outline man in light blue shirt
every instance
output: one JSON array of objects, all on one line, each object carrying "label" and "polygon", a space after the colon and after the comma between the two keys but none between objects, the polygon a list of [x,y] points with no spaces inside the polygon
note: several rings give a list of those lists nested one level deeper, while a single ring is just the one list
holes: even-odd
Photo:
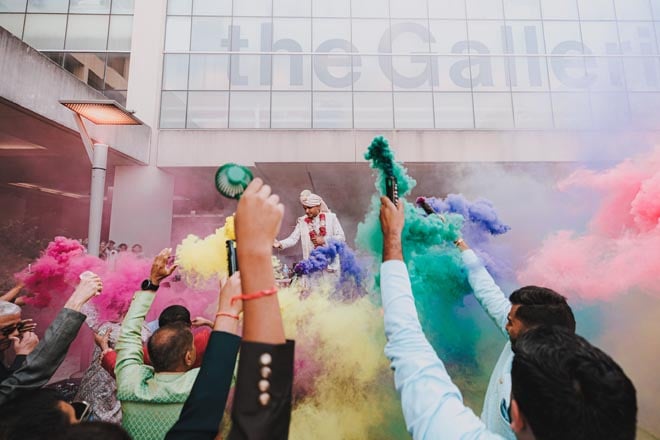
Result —
[{"label": "man in light blue shirt", "polygon": [[[603,439],[634,440],[637,408],[634,386],[620,368],[605,354],[568,330],[555,326],[542,326],[522,332],[515,345],[516,355],[509,364],[511,371],[511,387],[510,402],[503,410],[517,439],[551,439],[574,440]],[[400,395],[407,428],[415,440],[422,439],[500,440],[504,437],[488,429],[485,423],[463,404],[461,393],[451,380],[445,368],[423,333],[416,311],[407,269],[403,260],[401,233],[405,221],[402,202],[397,209],[388,198],[382,197],[381,225],[383,233],[383,262],[381,266],[381,290],[387,341],[385,352],[394,371],[395,385]],[[512,335],[518,331],[515,308],[500,301],[501,310],[508,308],[508,321],[503,323]],[[534,308],[528,313],[532,316],[539,311]]]}]

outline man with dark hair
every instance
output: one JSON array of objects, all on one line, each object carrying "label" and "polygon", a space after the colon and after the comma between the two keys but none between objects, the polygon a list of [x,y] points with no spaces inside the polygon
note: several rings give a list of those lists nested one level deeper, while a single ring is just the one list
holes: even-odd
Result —
[{"label": "man with dark hair", "polygon": [[25,392],[1,407],[2,415],[0,423],[0,438],[4,440],[39,440],[47,438],[56,438],[63,435],[69,425],[77,422],[74,409],[69,403],[65,402],[62,396],[54,390],[45,388]]},{"label": "man with dark hair", "polygon": [[571,333],[575,333],[576,323],[573,313],[565,298],[552,289],[536,286],[527,286],[514,291],[508,299],[497,285],[480,260],[461,238],[455,243],[462,252],[462,258],[468,273],[468,279],[476,298],[496,325],[509,340],[504,347],[492,373],[486,393],[481,418],[489,430],[511,440],[515,437],[510,425],[510,421],[506,415],[506,408],[510,407],[511,393],[511,364],[514,356],[510,345],[529,329],[544,325],[550,326],[554,325],[563,327]]},{"label": "man with dark hair", "polygon": [[140,291],[136,292],[122,325],[116,348],[117,356],[115,371],[117,382],[117,396],[121,403],[123,416],[122,425],[135,440],[162,439],[178,418],[184,403],[187,399],[199,370],[198,368],[192,368],[196,355],[192,334],[188,326],[175,324],[162,327],[152,335],[148,343],[149,354],[154,367],[144,365],[141,335],[142,325],[152,303],[161,281],[171,274],[177,267],[168,265],[171,249],[164,249],[155,257],[149,278],[143,281]]},{"label": "man with dark hair", "polygon": [[185,307],[181,305],[170,305],[164,309],[159,316],[158,321],[159,327],[165,326],[169,324],[178,323],[182,323],[191,326],[192,324],[191,318],[189,310]]},{"label": "man with dark hair", "polygon": [[[619,366],[608,356],[568,329],[535,325],[516,336],[512,372],[512,392],[509,405],[502,408],[502,416],[509,420],[515,439],[528,440],[633,440],[635,436],[637,406],[634,387]],[[464,406],[460,391],[452,382],[443,363],[425,337],[417,316],[410,280],[403,258],[401,234],[405,221],[403,202],[397,207],[387,198],[383,196],[380,217],[383,236],[383,262],[381,266],[381,291],[387,341],[385,352],[391,362],[396,387],[400,394],[406,425],[414,440],[436,438],[443,439],[501,440],[505,438],[489,429],[471,410]],[[513,336],[517,320],[513,312],[513,323],[508,326]]]}]

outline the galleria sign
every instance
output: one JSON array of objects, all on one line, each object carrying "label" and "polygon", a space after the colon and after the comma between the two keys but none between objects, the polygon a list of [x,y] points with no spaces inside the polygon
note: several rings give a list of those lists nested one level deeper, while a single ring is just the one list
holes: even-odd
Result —
[{"label": "the galleria sign", "polygon": [[[391,66],[391,42],[393,46],[399,38],[417,39],[425,45],[436,43],[436,38],[427,27],[415,22],[400,22],[389,27],[380,38],[377,56],[382,74],[398,89],[414,89],[427,85],[439,86],[441,75],[449,79],[456,88],[486,87],[493,86],[498,78],[502,77],[514,88],[520,83],[529,88],[543,87],[547,76],[545,58],[548,72],[568,90],[587,89],[598,80],[613,89],[622,89],[625,82],[619,54],[629,55],[635,46],[635,64],[637,83],[648,89],[660,89],[658,62],[651,31],[641,23],[636,29],[637,41],[608,42],[604,43],[604,53],[597,60],[592,49],[577,40],[560,41],[543,53],[539,46],[543,39],[542,29],[532,25],[515,28],[517,32],[522,31],[522,38],[515,39],[520,47],[515,47],[511,26],[500,26],[501,41],[506,42],[507,54],[491,53],[487,42],[472,40],[455,41],[448,54],[420,53],[408,53],[396,58],[405,62],[405,73],[400,66]],[[346,89],[360,79],[363,54],[349,41],[342,39],[328,39],[320,43],[313,53],[313,72],[317,79],[330,89]],[[289,54],[289,86],[303,86],[304,79],[303,57],[295,55],[305,53],[300,42],[290,38],[271,41],[273,22],[263,22],[260,29],[260,59],[258,71],[243,72],[239,57],[234,57],[230,66],[233,85],[248,85],[248,75],[259,74],[259,85],[270,86],[271,76],[270,54]],[[249,44],[248,36],[242,35],[240,25],[229,26],[232,44],[231,53],[238,53]],[[440,71],[439,60],[444,56],[451,56],[453,64],[443,65],[444,72]],[[493,63],[497,55],[507,58],[507,63]],[[222,45],[228,47],[228,40],[223,38]],[[502,74],[493,68],[505,69]],[[509,68],[496,67],[508,64]],[[631,66],[625,72],[630,75]],[[519,66],[515,63],[526,63]]]}]

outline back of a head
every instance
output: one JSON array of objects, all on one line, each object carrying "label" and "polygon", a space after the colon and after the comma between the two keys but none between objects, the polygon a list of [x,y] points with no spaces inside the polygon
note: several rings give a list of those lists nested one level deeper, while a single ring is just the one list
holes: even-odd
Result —
[{"label": "back of a head", "polygon": [[112,423],[104,422],[87,422],[74,425],[71,425],[62,438],[68,440],[87,440],[91,439],[96,440],[131,440],[131,438],[125,430],[120,426]]},{"label": "back of a head", "polygon": [[169,372],[180,371],[185,368],[185,364],[184,360],[187,352],[193,347],[193,336],[189,327],[184,324],[179,322],[161,327],[149,338],[147,346],[150,359],[153,367],[156,372]]},{"label": "back of a head", "polygon": [[516,312],[516,317],[522,321],[527,327],[546,326],[561,326],[575,333],[576,323],[573,313],[565,298],[553,290],[548,288],[536,286],[525,286],[513,292],[509,298],[512,304],[519,306]]},{"label": "back of a head", "polygon": [[185,307],[181,305],[172,305],[167,307],[160,313],[158,321],[159,321],[159,327],[163,327],[170,324],[177,323],[182,323],[191,326],[191,318],[189,310]]},{"label": "back of a head", "polygon": [[579,336],[563,328],[543,326],[527,331],[516,342],[513,348],[515,354],[512,367],[512,398],[516,401],[521,412],[529,424],[537,440],[634,440],[636,431],[636,420],[637,408],[635,387],[623,371],[609,356]]},{"label": "back of a head", "polygon": [[20,314],[21,312],[21,308],[17,305],[11,302],[0,300],[0,317],[4,316]]},{"label": "back of a head", "polygon": [[39,440],[49,438],[55,438],[63,434],[70,425],[69,419],[59,406],[63,399],[54,389],[39,389],[25,392],[0,407],[0,440]]}]

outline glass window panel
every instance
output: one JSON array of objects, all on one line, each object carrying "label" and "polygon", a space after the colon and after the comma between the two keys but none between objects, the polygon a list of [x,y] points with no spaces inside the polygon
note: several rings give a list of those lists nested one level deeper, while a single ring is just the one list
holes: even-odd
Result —
[{"label": "glass window panel", "polygon": [[232,15],[232,0],[194,0],[193,5],[193,15],[221,15],[228,16]]},{"label": "glass window panel", "polygon": [[307,52],[311,51],[311,20],[307,19],[283,18],[277,18],[273,20],[273,38],[272,51],[299,52]]},{"label": "glass window panel", "polygon": [[653,25],[652,23],[636,22],[619,22],[619,30],[622,52],[625,54],[637,54],[648,55],[657,53],[656,48],[656,42]]},{"label": "glass window panel", "polygon": [[352,128],[352,94],[349,92],[315,92],[313,95],[313,128]]},{"label": "glass window panel", "polygon": [[508,61],[510,76],[511,87],[513,91],[544,91],[549,90],[549,85],[547,59],[544,57],[510,57]]},{"label": "glass window panel", "polygon": [[614,22],[582,22],[582,39],[585,46],[585,53],[604,54],[615,54],[620,53],[618,39],[617,24]]},{"label": "glass window panel", "polygon": [[434,128],[434,123],[433,110],[432,93],[420,93],[394,92],[394,106],[395,128],[415,128],[419,129],[426,128]]},{"label": "glass window panel", "polygon": [[20,38],[22,37],[25,14],[0,14],[0,27],[4,28],[14,35]]},{"label": "glass window panel", "polygon": [[64,48],[64,43],[67,15],[55,15],[27,14],[24,28],[23,41],[37,50],[60,50]]},{"label": "glass window panel", "polygon": [[98,90],[103,90],[104,86],[104,79],[106,63],[106,53],[66,53],[64,61],[64,68],[70,72],[75,76],[92,87]]},{"label": "glass window panel", "polygon": [[67,13],[69,5],[69,0],[28,0],[27,12],[38,13]]},{"label": "glass window panel", "polygon": [[[312,29],[313,35],[313,50],[318,51],[327,52],[329,48],[334,51],[341,50],[337,48],[341,46],[345,50],[350,47],[351,33],[350,20],[346,19],[313,19]],[[332,40],[334,39],[345,40],[348,44],[329,45],[328,40]]]},{"label": "glass window panel", "polygon": [[622,58],[608,57],[606,58],[590,58],[587,67],[587,72],[591,80],[589,89],[593,91],[608,91],[625,90],[625,79]]},{"label": "glass window panel", "polygon": [[189,55],[187,54],[165,54],[164,57],[163,80],[162,90],[186,90],[188,85]]},{"label": "glass window panel", "polygon": [[507,22],[506,27],[504,31],[506,35],[506,44],[508,52],[519,54],[540,54],[545,53],[545,46],[543,32],[543,24],[539,21],[516,21],[512,22]]},{"label": "glass window panel", "polygon": [[241,1],[234,1],[234,9],[232,15],[237,16],[272,16],[272,0],[249,0],[247,1],[243,0]]},{"label": "glass window panel", "polygon": [[186,51],[190,50],[191,17],[167,17],[165,48],[166,51],[174,51],[181,50]]},{"label": "glass window panel", "polygon": [[402,54],[413,52],[422,52],[427,53],[430,49],[430,35],[427,21],[416,21],[408,20],[404,21],[396,20],[391,20],[391,33],[392,52]]},{"label": "glass window panel", "polygon": [[656,20],[660,20],[660,0],[650,0],[651,6],[652,4],[653,14],[653,19]]},{"label": "glass window panel", "polygon": [[115,100],[116,101],[121,105],[125,107],[126,106],[127,98],[127,91],[123,90],[108,90],[110,89],[103,91],[103,94],[109,99]]},{"label": "glass window panel", "polygon": [[307,55],[273,55],[273,90],[311,90],[311,56]]},{"label": "glass window panel", "polygon": [[470,41],[470,53],[490,53],[501,54],[506,52],[505,47],[504,21],[468,21],[468,33]]},{"label": "glass window panel", "polygon": [[190,59],[190,65],[188,90],[229,90],[229,55],[222,55],[210,54],[206,55],[196,54],[191,54]]},{"label": "glass window panel", "polygon": [[163,91],[161,97],[160,128],[185,128],[186,116],[186,110],[187,92],[171,92]]},{"label": "glass window panel", "polygon": [[389,0],[376,0],[362,1],[356,0],[358,1],[352,1],[352,16],[355,17],[374,18],[381,17],[379,18],[389,17]]},{"label": "glass window panel", "polygon": [[[547,20],[544,24],[545,42],[548,53],[582,53],[580,25],[578,21],[556,22],[548,22]],[[577,47],[579,50],[575,50]]]},{"label": "glass window panel", "polygon": [[[230,31],[231,17],[193,17],[192,21],[191,50],[196,51],[225,51],[230,49]],[[239,42],[235,41],[235,47],[239,47]],[[243,40],[240,44],[247,44]]]},{"label": "glass window panel", "polygon": [[649,20],[652,15],[649,0],[615,0],[616,13],[618,20]]},{"label": "glass window panel", "polygon": [[504,15],[507,20],[512,19],[540,19],[541,15],[540,0],[503,0],[504,6]]},{"label": "glass window panel", "polygon": [[230,68],[231,86],[231,90],[266,90],[270,89],[271,70],[271,55],[231,55],[231,64]]},{"label": "glass window panel", "polygon": [[390,0],[390,12],[392,18],[427,18],[428,16],[426,0]]},{"label": "glass window panel", "polygon": [[392,56],[392,79],[394,90],[431,90],[431,80],[433,71],[432,64],[432,59],[430,56],[413,55],[409,56]]},{"label": "glass window panel", "polygon": [[191,15],[192,10],[192,6],[193,0],[168,0],[167,9],[167,14],[172,15]]},{"label": "glass window panel", "polygon": [[473,56],[470,59],[472,78],[472,86],[475,91],[508,91],[510,88],[510,79],[508,71],[509,66],[505,57],[497,57],[481,56],[477,57]]},{"label": "glass window panel", "polygon": [[430,18],[442,18],[465,19],[466,15],[466,8],[464,0],[430,0],[428,4]]},{"label": "glass window panel", "polygon": [[110,10],[110,0],[70,0],[69,12],[72,13],[99,14],[109,14]]},{"label": "glass window panel", "polygon": [[587,93],[553,93],[551,96],[553,108],[553,116],[555,127],[564,129],[577,128],[588,128],[591,124],[591,115],[589,99]]},{"label": "glass window panel", "polygon": [[[272,23],[270,19],[234,17],[232,26],[234,39],[232,43],[232,50],[244,52],[256,52],[258,51],[267,52],[271,51]],[[236,37],[240,34],[240,42]]]},{"label": "glass window panel", "polygon": [[24,13],[26,10],[26,6],[27,0],[0,0],[0,12],[17,12]]},{"label": "glass window panel", "polygon": [[466,55],[465,57],[434,57],[433,62],[433,89],[437,91],[462,91],[469,90],[472,85],[470,70],[470,63],[469,59]]},{"label": "glass window panel", "polygon": [[542,14],[544,19],[566,19],[575,20],[579,18],[576,0],[541,0],[541,4]]},{"label": "glass window panel", "polygon": [[68,50],[105,50],[107,46],[108,28],[109,16],[95,15],[69,15],[65,47]]},{"label": "glass window panel", "polygon": [[230,105],[229,128],[268,128],[270,123],[270,92],[231,92],[230,101]]},{"label": "glass window panel", "polygon": [[623,93],[591,93],[590,97],[592,113],[592,122],[595,127],[607,128],[625,125],[629,119],[627,96]]},{"label": "glass window panel", "polygon": [[466,51],[467,31],[466,21],[430,20],[430,33],[434,41],[431,44],[431,52],[440,54],[459,53]]},{"label": "glass window panel", "polygon": [[352,85],[352,68],[351,64],[352,60],[350,55],[314,55],[313,60],[314,65],[313,86],[314,90],[350,90]]},{"label": "glass window panel", "polygon": [[650,129],[660,129],[660,93],[632,93],[628,95],[630,106],[630,116],[637,126]]},{"label": "glass window panel", "polygon": [[107,90],[111,89],[118,90],[127,90],[130,65],[130,54],[115,54],[109,53],[107,55],[105,79],[105,89]]},{"label": "glass window panel", "polygon": [[472,98],[471,93],[434,93],[434,100],[435,128],[448,128],[452,129],[465,128],[474,128]]},{"label": "glass window panel", "polygon": [[134,0],[112,0],[112,7],[111,14],[134,14]]},{"label": "glass window panel", "polygon": [[503,19],[502,1],[484,0],[466,0],[467,14],[468,19]]},{"label": "glass window panel", "polygon": [[312,15],[316,17],[346,17],[350,16],[350,0],[312,0]]},{"label": "glass window panel", "polygon": [[188,93],[187,128],[192,129],[201,129],[224,128],[228,127],[229,92],[196,92],[192,91]]},{"label": "glass window panel", "polygon": [[636,58],[623,58],[627,88],[631,91],[655,91],[660,90],[660,59],[655,57],[650,57]]},{"label": "glass window panel", "polygon": [[479,129],[504,129],[513,128],[513,118],[511,96],[509,93],[483,93],[475,92],[473,95],[475,119],[475,127]]},{"label": "glass window panel", "polygon": [[302,16],[307,17],[311,16],[311,0],[273,0],[273,16]]},{"label": "glass window panel", "polygon": [[311,92],[272,92],[271,120],[271,128],[311,128]]},{"label": "glass window panel", "polygon": [[64,61],[65,53],[63,52],[45,52],[44,55],[60,66],[64,66]]},{"label": "glass window panel", "polygon": [[357,92],[353,94],[354,114],[354,128],[393,128],[392,96],[391,92]]},{"label": "glass window panel", "polygon": [[131,51],[131,41],[133,20],[133,16],[112,16],[110,20],[110,27],[108,41],[108,50],[122,50]]},{"label": "glass window panel", "polygon": [[390,24],[390,20],[366,19],[352,19],[352,42],[359,53],[380,53],[391,52]]},{"label": "glass window panel", "polygon": [[577,0],[581,20],[602,19],[615,19],[615,13],[613,0]]},{"label": "glass window panel", "polygon": [[391,72],[391,57],[387,56],[356,56],[353,60],[353,72],[354,78],[353,89],[361,91],[392,91]]},{"label": "glass window panel", "polygon": [[584,59],[579,56],[571,57],[553,57],[548,59],[551,91],[578,91],[587,89],[593,81],[586,73],[586,67]]},{"label": "glass window panel", "polygon": [[549,93],[513,93],[513,100],[514,118],[516,128],[543,129],[553,127],[552,110],[551,102]]}]

